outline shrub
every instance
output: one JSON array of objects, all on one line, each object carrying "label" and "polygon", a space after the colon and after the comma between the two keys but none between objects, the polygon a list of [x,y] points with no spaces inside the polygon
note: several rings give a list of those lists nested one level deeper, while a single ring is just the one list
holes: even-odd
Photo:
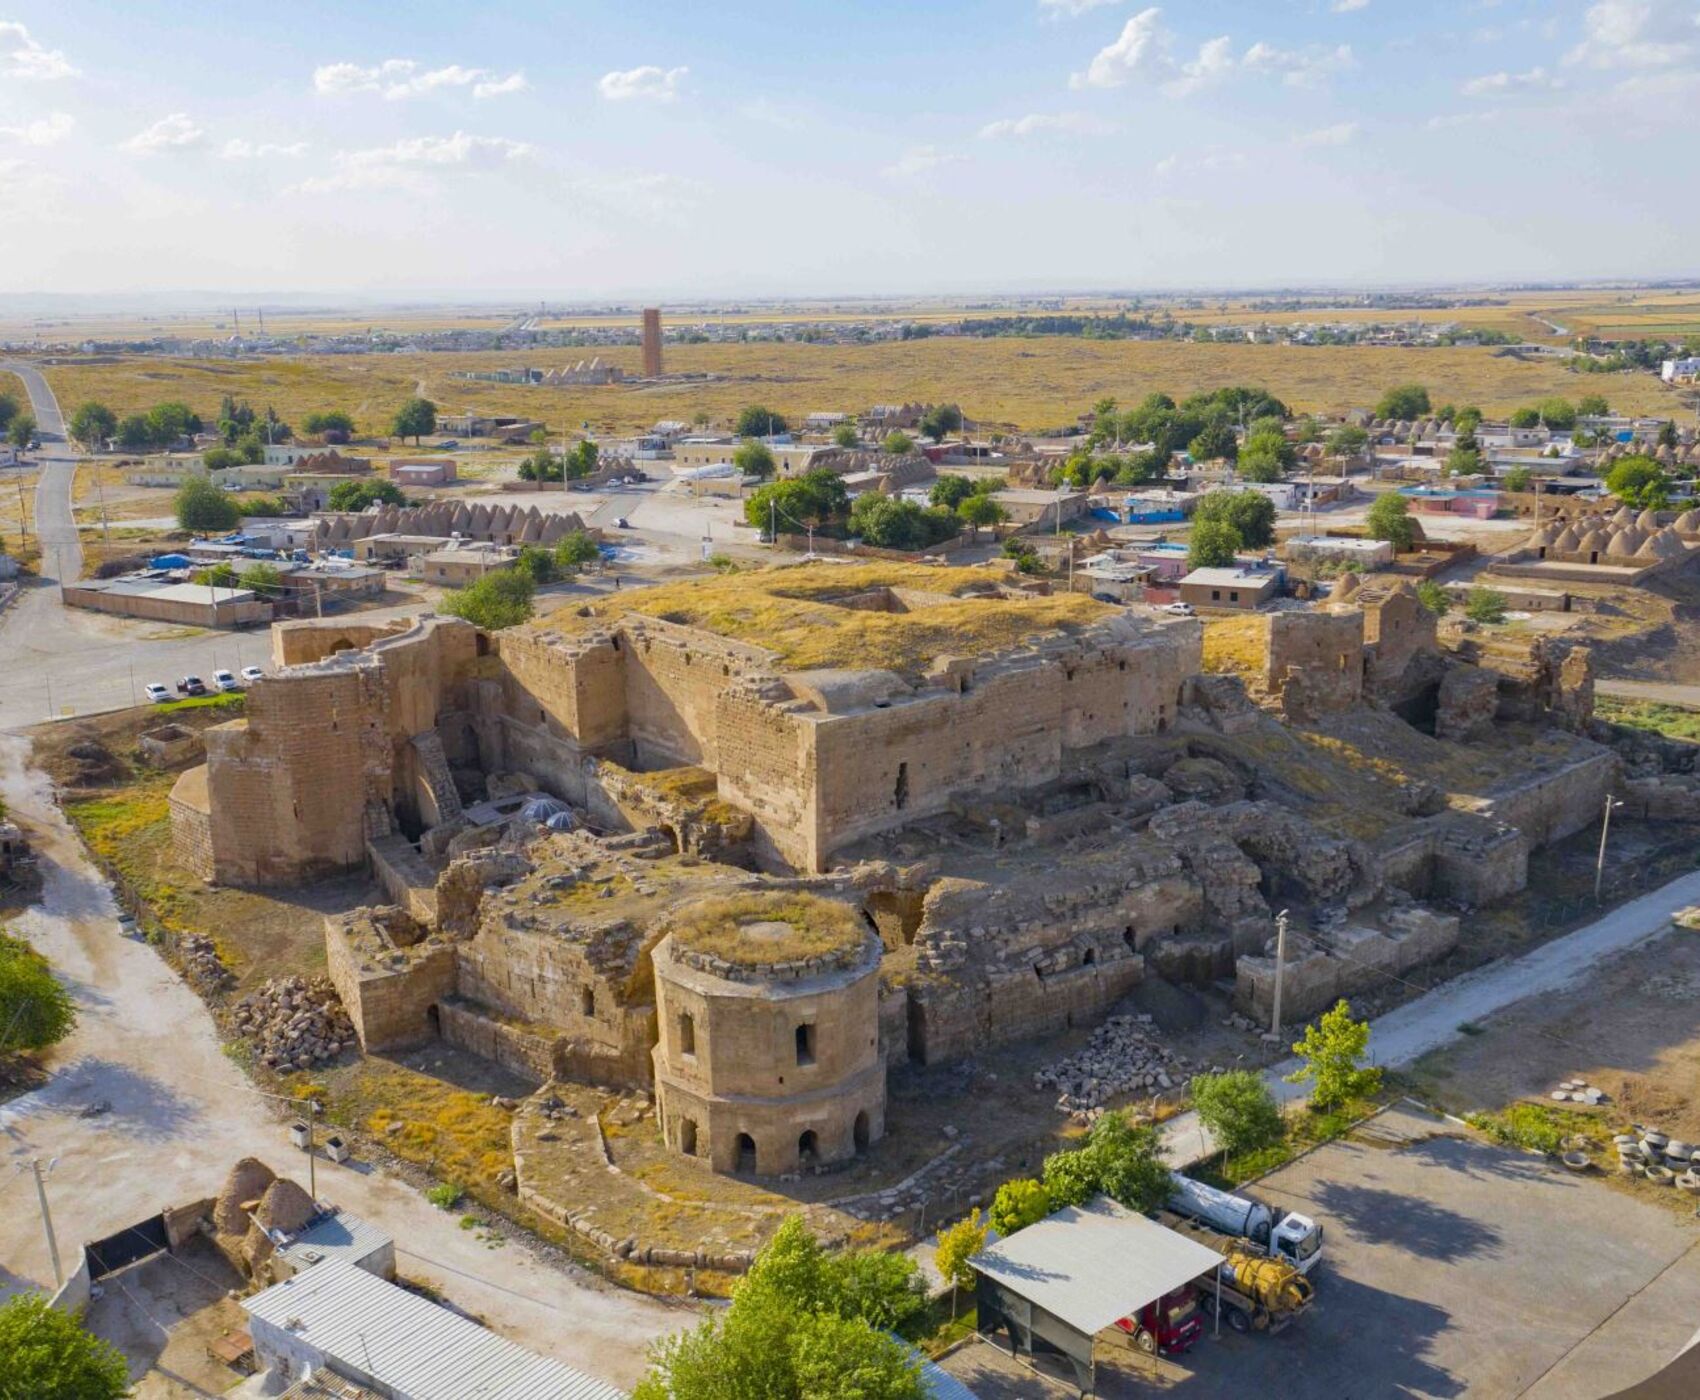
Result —
[{"label": "shrub", "polygon": [[575,530],[562,537],[557,543],[554,550],[554,564],[562,572],[573,572],[587,564],[599,561],[601,556],[596,542],[583,530]]},{"label": "shrub", "polygon": [[200,533],[226,531],[235,527],[241,519],[236,503],[219,487],[204,479],[189,479],[177,492],[174,500],[175,514],[180,528]]},{"label": "shrub", "polygon": [[439,1209],[446,1211],[452,1210],[460,1203],[464,1196],[464,1191],[458,1184],[451,1182],[443,1182],[430,1188],[425,1194],[428,1201]]},{"label": "shrub", "polygon": [[784,416],[774,412],[761,404],[752,404],[741,410],[735,424],[734,431],[737,436],[757,438],[785,433],[789,426]]},{"label": "shrub", "polygon": [[777,463],[772,450],[764,443],[752,437],[744,440],[734,451],[732,459],[734,465],[744,476],[767,480],[775,474]]},{"label": "shrub", "polygon": [[55,978],[47,961],[24,941],[0,934],[0,1056],[42,1050],[62,1040],[75,1026],[77,1019],[76,1007],[65,987]]},{"label": "shrub", "polygon": [[1483,587],[1473,587],[1466,596],[1465,614],[1471,621],[1482,624],[1496,624],[1504,621],[1508,605],[1505,596],[1495,590]]},{"label": "shrub", "polygon": [[1432,579],[1423,579],[1416,587],[1417,597],[1427,609],[1438,617],[1444,617],[1451,607],[1451,598],[1446,589]]},{"label": "shrub", "polygon": [[886,436],[881,445],[881,450],[886,453],[896,455],[905,455],[914,451],[914,443],[912,438],[907,434],[901,431],[893,431]]},{"label": "shrub", "polygon": [[1193,518],[1195,524],[1205,521],[1221,521],[1234,527],[1243,548],[1260,550],[1273,542],[1276,511],[1271,500],[1261,492],[1248,490],[1236,491],[1218,490],[1206,494],[1196,507]]},{"label": "shrub", "polygon": [[1003,1183],[995,1194],[988,1216],[989,1226],[1004,1238],[1048,1216],[1053,1208],[1049,1195],[1041,1181],[1030,1178],[1020,1178]]},{"label": "shrub", "polygon": [[518,625],[533,616],[534,583],[527,574],[517,569],[502,569],[479,578],[467,586],[449,592],[441,604],[441,611],[462,618],[487,631],[494,631]]},{"label": "shrub", "polygon": [[1368,510],[1366,517],[1366,527],[1371,538],[1391,542],[1397,552],[1409,552],[1416,541],[1416,521],[1410,516],[1409,501],[1397,492],[1389,492],[1377,497]]},{"label": "shrub", "polygon": [[1155,1209],[1167,1199],[1170,1189],[1169,1171],[1162,1158],[1161,1143],[1154,1127],[1132,1125],[1120,1113],[1107,1113],[1094,1124],[1082,1148],[1052,1153],[1043,1163],[1043,1187],[1054,1208],[1079,1205],[1103,1193],[1126,1207],[1143,1212]]},{"label": "shrub", "polygon": [[1375,406],[1375,416],[1382,419],[1409,420],[1425,416],[1432,411],[1430,397],[1425,387],[1419,384],[1406,384],[1390,389],[1384,393]]},{"label": "shrub", "polygon": [[987,1226],[976,1207],[961,1222],[939,1233],[935,1262],[939,1273],[952,1288],[952,1308],[954,1317],[956,1291],[973,1286],[975,1276],[974,1270],[968,1261],[984,1248],[987,1236]]},{"label": "shrub", "polygon": [[1233,526],[1223,521],[1205,520],[1194,524],[1189,542],[1187,563],[1191,568],[1226,567],[1232,565],[1241,546],[1240,536]]},{"label": "shrub", "polygon": [[10,1400],[116,1400],[130,1393],[127,1364],[123,1355],[107,1342],[91,1335],[69,1314],[51,1306],[44,1294],[19,1292],[0,1305],[0,1396]]}]

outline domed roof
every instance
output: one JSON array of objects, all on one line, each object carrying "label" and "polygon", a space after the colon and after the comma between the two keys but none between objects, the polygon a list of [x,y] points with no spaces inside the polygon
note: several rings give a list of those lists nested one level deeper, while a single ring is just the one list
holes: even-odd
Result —
[{"label": "domed roof", "polygon": [[1607,552],[1613,555],[1632,556],[1649,537],[1635,526],[1613,532]]},{"label": "domed roof", "polygon": [[1610,518],[1610,524],[1617,526],[1626,526],[1635,522],[1636,517],[1634,512],[1627,506],[1621,506]]},{"label": "domed roof", "polygon": [[1579,552],[1597,552],[1602,553],[1609,552],[1610,537],[1605,530],[1597,528],[1584,533],[1577,546]]},{"label": "domed roof", "polygon": [[1557,536],[1552,542],[1552,546],[1562,551],[1573,551],[1577,549],[1580,543],[1580,535],[1576,526],[1568,524]]},{"label": "domed roof", "polygon": [[1700,511],[1689,509],[1681,514],[1674,523],[1674,528],[1681,534],[1691,534],[1700,533]]},{"label": "domed roof", "polygon": [[1636,521],[1637,526],[1644,532],[1650,532],[1660,528],[1658,513],[1650,508],[1641,512]]},{"label": "domed roof", "polygon": [[1680,557],[1686,554],[1686,548],[1673,531],[1666,530],[1654,535],[1649,542],[1660,557],[1668,559]]},{"label": "domed roof", "polygon": [[1536,548],[1552,546],[1563,532],[1558,524],[1549,522],[1533,534],[1528,542],[1530,547]]}]

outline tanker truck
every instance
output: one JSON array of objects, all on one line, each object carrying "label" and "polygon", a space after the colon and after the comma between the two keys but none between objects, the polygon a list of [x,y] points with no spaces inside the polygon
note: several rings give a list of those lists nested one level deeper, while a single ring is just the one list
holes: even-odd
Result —
[{"label": "tanker truck", "polygon": [[1272,1334],[1281,1331],[1309,1307],[1314,1297],[1314,1285],[1295,1266],[1246,1247],[1244,1240],[1224,1235],[1202,1224],[1161,1209],[1155,1217],[1167,1227],[1216,1251],[1224,1257],[1217,1270],[1218,1278],[1197,1284],[1201,1308],[1209,1315],[1220,1300],[1221,1318],[1236,1332],[1267,1331]]},{"label": "tanker truck", "polygon": [[1279,1259],[1307,1276],[1322,1262],[1323,1229],[1307,1216],[1295,1213],[1284,1214],[1264,1203],[1223,1192],[1176,1172],[1171,1174],[1173,1188],[1166,1207],[1171,1211],[1241,1241],[1241,1249]]}]

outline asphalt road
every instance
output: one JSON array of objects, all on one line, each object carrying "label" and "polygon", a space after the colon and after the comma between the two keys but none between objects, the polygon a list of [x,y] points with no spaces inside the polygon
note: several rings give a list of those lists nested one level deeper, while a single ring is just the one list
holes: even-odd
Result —
[{"label": "asphalt road", "polygon": [[[214,1194],[233,1163],[249,1154],[306,1183],[305,1161],[287,1140],[286,1126],[222,1050],[208,1009],[149,946],[121,935],[112,894],[59,813],[41,773],[27,769],[27,740],[0,734],[0,795],[37,838],[46,876],[43,900],[13,922],[9,931],[41,950],[70,987],[80,1018],[74,1035],[49,1054],[49,1083],[0,1107],[0,1298],[18,1289],[53,1287],[51,1266],[29,1179],[13,1170],[34,1158],[58,1160],[48,1187],[62,1258],[72,1259],[83,1241],[98,1239],[170,1205]],[[640,1377],[648,1340],[693,1323],[695,1312],[613,1288],[581,1270],[559,1268],[516,1241],[493,1248],[459,1224],[459,1214],[437,1210],[410,1186],[363,1163],[317,1164],[318,1194],[381,1226],[395,1238],[403,1274],[427,1280],[454,1303],[530,1347],[627,1388]],[[146,1318],[112,1318],[117,1337],[147,1336],[151,1325]],[[103,1102],[109,1108],[86,1118],[82,1111]]]},{"label": "asphalt road", "polygon": [[1645,701],[1700,709],[1700,685],[1669,682],[1605,679],[1594,682],[1597,693],[1624,700]]}]

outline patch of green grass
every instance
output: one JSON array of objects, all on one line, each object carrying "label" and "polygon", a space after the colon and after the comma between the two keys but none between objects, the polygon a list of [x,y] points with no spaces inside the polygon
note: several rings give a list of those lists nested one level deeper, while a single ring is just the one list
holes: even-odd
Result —
[{"label": "patch of green grass", "polygon": [[464,1192],[460,1186],[452,1182],[445,1181],[429,1189],[425,1194],[428,1201],[439,1209],[446,1211],[451,1210],[461,1202]]},{"label": "patch of green grass", "polygon": [[1611,723],[1653,732],[1671,739],[1700,743],[1700,711],[1680,706],[1656,702],[1625,700],[1602,695],[1596,701],[1596,716]]},{"label": "patch of green grass", "polygon": [[1478,1112],[1465,1115],[1465,1121],[1502,1145],[1556,1154],[1562,1139],[1580,1130],[1596,1126],[1588,1116],[1535,1104],[1513,1103],[1498,1113]]},{"label": "patch of green grass", "polygon": [[1304,1152],[1345,1135],[1360,1121],[1375,1112],[1381,1105],[1380,1100],[1357,1099],[1326,1112],[1317,1112],[1305,1105],[1285,1113],[1285,1134],[1280,1142],[1236,1156],[1216,1159],[1213,1163],[1196,1167],[1189,1172],[1209,1184],[1225,1189],[1231,1189],[1272,1172]]}]

